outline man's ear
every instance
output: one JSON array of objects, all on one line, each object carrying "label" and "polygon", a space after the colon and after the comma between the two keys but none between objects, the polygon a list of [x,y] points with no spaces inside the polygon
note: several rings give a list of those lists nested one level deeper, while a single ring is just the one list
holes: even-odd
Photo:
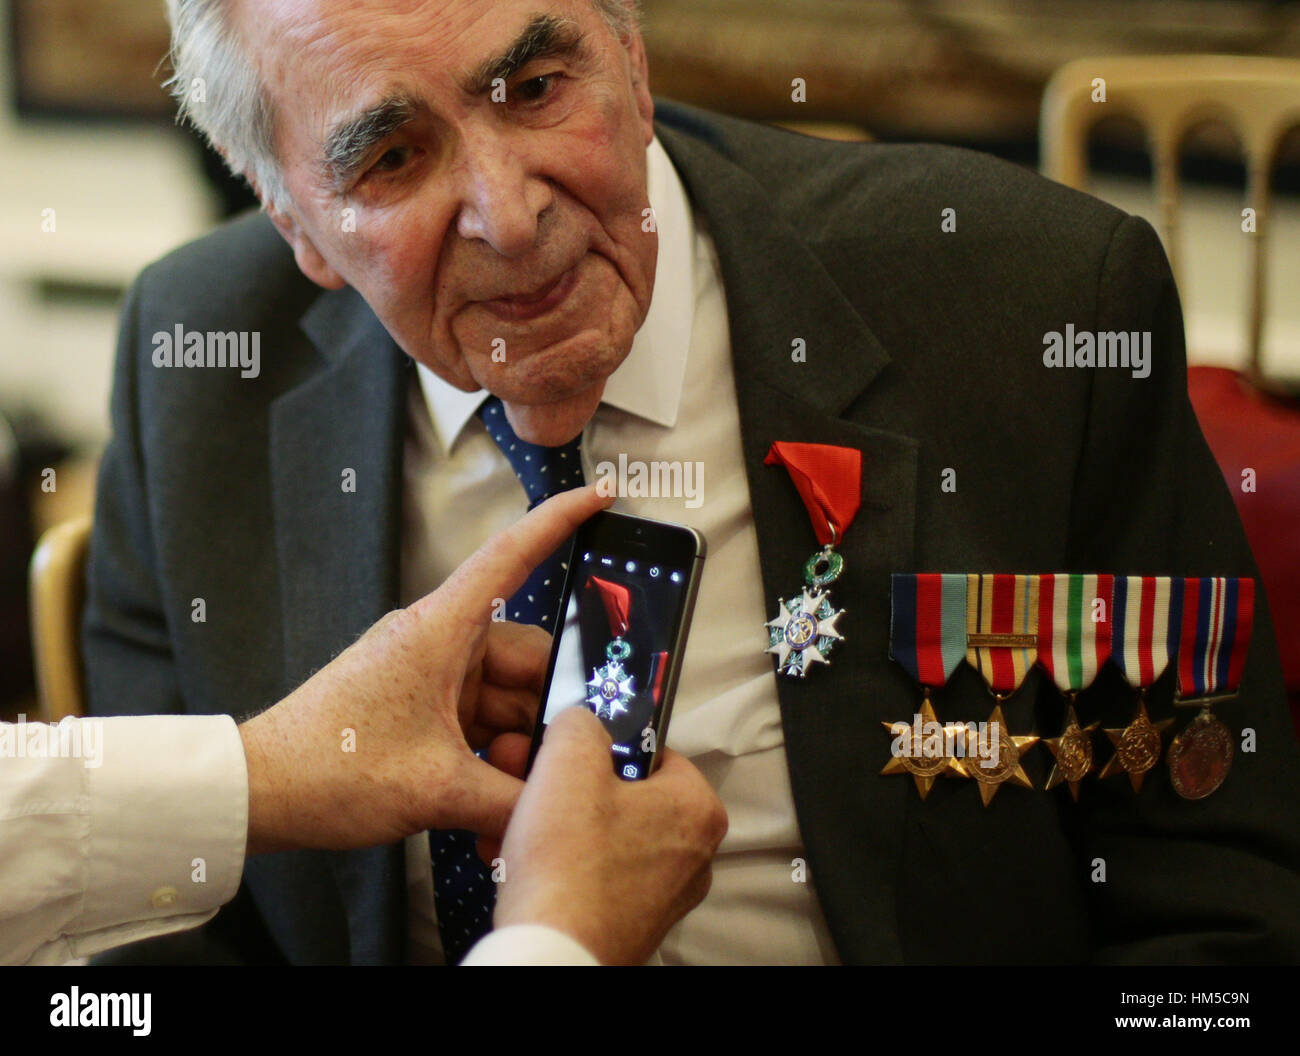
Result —
[{"label": "man's ear", "polygon": [[[300,271],[312,281],[329,290],[339,289],[348,284],[325,260],[292,216],[277,210],[268,203],[255,173],[251,171],[242,171],[243,176],[263,205],[268,217],[293,250]],[[226,162],[232,172],[239,172],[232,164],[228,151],[214,142],[214,147]]]},{"label": "man's ear", "polygon": [[654,136],[654,105],[649,86],[648,62],[641,33],[633,28],[627,40],[623,42],[628,54],[632,80],[632,87],[636,100],[638,112],[645,130],[645,143],[647,147]]},{"label": "man's ear", "polygon": [[279,232],[293,250],[297,264],[301,272],[312,281],[328,290],[335,290],[347,285],[346,281],[325,259],[292,215],[282,212],[266,204],[265,211]]}]

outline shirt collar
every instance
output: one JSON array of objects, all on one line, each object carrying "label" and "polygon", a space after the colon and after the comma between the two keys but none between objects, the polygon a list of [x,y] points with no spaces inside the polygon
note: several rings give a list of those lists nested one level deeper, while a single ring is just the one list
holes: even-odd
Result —
[{"label": "shirt collar", "polygon": [[[644,323],[635,336],[629,354],[607,382],[601,402],[669,428],[676,425],[694,316],[694,220],[686,192],[668,155],[655,136],[647,150],[647,191],[659,240],[652,301]],[[442,453],[448,453],[487,395],[486,391],[464,392],[447,383],[422,364],[417,364],[417,374]]]}]

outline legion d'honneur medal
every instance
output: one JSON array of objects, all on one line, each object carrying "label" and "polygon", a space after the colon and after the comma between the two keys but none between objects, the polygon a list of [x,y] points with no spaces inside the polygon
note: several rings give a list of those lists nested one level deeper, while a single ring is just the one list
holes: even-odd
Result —
[{"label": "legion d'honneur medal", "polygon": [[1039,576],[1038,625],[1038,660],[1067,700],[1066,727],[1058,737],[1043,739],[1056,760],[1045,787],[1049,790],[1064,782],[1077,803],[1079,782],[1095,768],[1091,734],[1099,727],[1098,721],[1081,728],[1075,708],[1077,694],[1092,684],[1101,668],[1111,656],[1112,642],[1110,612],[1113,594],[1113,576],[1086,574],[1046,574]]},{"label": "legion d'honneur medal", "polygon": [[611,719],[627,711],[636,692],[633,677],[625,672],[623,664],[633,652],[624,637],[630,626],[630,593],[627,587],[591,575],[586,585],[588,589],[594,587],[599,592],[608,621],[612,640],[605,646],[606,664],[594,669],[592,678],[586,685],[589,691],[586,703],[590,705],[598,718]]},{"label": "legion d'honneur medal", "polygon": [[1036,660],[1038,648],[1038,576],[1003,574],[969,574],[967,592],[967,661],[985,680],[997,703],[986,727],[986,736],[968,732],[964,771],[978,783],[982,801],[987,808],[1003,783],[1010,781],[1027,788],[1034,788],[1021,763],[1022,754],[1040,740],[1037,735],[1011,736],[1001,705],[1020,687]]},{"label": "legion d'honneur medal", "polygon": [[815,663],[829,664],[829,655],[843,637],[837,625],[844,610],[837,610],[831,600],[829,587],[843,574],[844,560],[835,549],[859,511],[861,495],[861,452],[852,448],[806,443],[773,442],[764,464],[785,466],[806,508],[822,550],[811,555],[804,565],[804,587],[800,595],[778,599],[777,616],[766,623],[769,644],[765,652],[777,655],[777,671],[787,676],[804,678]]},{"label": "legion d'honneur medal", "polygon": [[1173,788],[1183,799],[1196,800],[1207,797],[1221,786],[1233,762],[1233,737],[1228,727],[1211,713],[1211,705],[1234,698],[1240,683],[1253,627],[1254,582],[1251,578],[1214,577],[1184,580],[1181,638],[1178,661],[1178,689],[1174,705],[1200,707],[1197,717],[1172,741],[1167,758]]},{"label": "legion d'honneur medal", "polygon": [[1181,625],[1182,579],[1167,577],[1115,576],[1111,616],[1113,625],[1112,659],[1130,685],[1137,689],[1139,697],[1137,714],[1127,728],[1104,730],[1114,748],[1114,753],[1099,773],[1100,779],[1122,772],[1128,774],[1134,792],[1140,791],[1145,775],[1158,763],[1162,749],[1162,732],[1174,721],[1170,718],[1154,724],[1149,718],[1146,707],[1146,692],[1167,667],[1177,643]]},{"label": "legion d'honneur medal", "polygon": [[937,776],[967,776],[961,760],[955,757],[954,743],[957,736],[965,737],[966,729],[963,725],[940,726],[931,701],[931,691],[944,686],[966,652],[966,576],[962,574],[893,574],[891,578],[891,656],[923,686],[923,704],[913,722],[882,723],[895,738],[892,757],[880,773],[887,774],[911,773],[922,800],[927,797]]}]

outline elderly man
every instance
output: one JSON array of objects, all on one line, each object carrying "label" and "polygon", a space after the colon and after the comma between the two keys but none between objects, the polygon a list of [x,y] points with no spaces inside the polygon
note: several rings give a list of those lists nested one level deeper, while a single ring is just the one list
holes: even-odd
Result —
[{"label": "elderly man", "polygon": [[[1221,791],[1200,803],[1177,798],[1162,767],[1136,792],[1127,780],[1084,779],[1076,805],[1025,746],[1026,788],[1008,788],[985,808],[971,780],[942,781],[922,803],[909,782],[880,773],[891,757],[885,724],[917,711],[918,689],[890,659],[890,573],[924,570],[1246,576],[1254,568],[1230,500],[1187,405],[1179,300],[1156,237],[1146,223],[993,159],[952,149],[829,144],[653,100],[634,5],[616,0],[408,0],[356,5],[337,0],[172,0],[177,93],[184,111],[259,191],[267,213],[228,226],[145,271],[125,307],[114,403],[115,435],[101,477],[86,650],[95,701],[133,696],[142,711],[242,712],[278,698],[395,603],[418,596],[541,493],[573,486],[619,456],[707,468],[703,503],[625,494],[619,510],[691,524],[711,549],[668,742],[702,769],[729,809],[710,894],[659,947],[665,962],[964,962],[1279,960],[1300,957],[1300,833],[1290,803],[1300,785],[1264,599],[1239,698],[1218,713],[1256,735]],[[216,920],[251,958],[398,963],[451,960],[488,921],[490,896],[456,834],[435,833],[364,853],[268,856],[248,864],[245,897]],[[763,462],[774,442],[822,444],[860,455],[860,513],[834,541],[845,566],[833,589],[844,612],[832,661],[794,679],[774,674],[765,622],[799,584],[815,531],[786,472]],[[1043,345],[1065,330],[1150,335],[1142,369],[1055,368]],[[1000,705],[1011,734],[1062,730],[1064,700],[1036,672]],[[1124,728],[1136,705],[1110,669],[1076,701],[1082,721]],[[995,702],[972,669],[959,669],[937,700],[945,719],[984,720]],[[246,335],[243,370],[215,365],[210,335]],[[547,626],[549,594],[509,598],[508,617]],[[1169,675],[1145,699],[1156,721],[1171,716]],[[193,354],[166,356],[173,333]]]}]

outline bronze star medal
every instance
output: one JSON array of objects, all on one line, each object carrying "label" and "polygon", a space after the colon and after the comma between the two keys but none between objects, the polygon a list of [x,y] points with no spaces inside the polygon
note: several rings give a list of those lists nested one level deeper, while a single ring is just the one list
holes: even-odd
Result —
[{"label": "bronze star medal", "polygon": [[964,773],[977,781],[984,806],[989,806],[1001,785],[1009,781],[1026,788],[1033,789],[1033,784],[1021,765],[1022,754],[1041,739],[1036,735],[1012,736],[1008,728],[1000,702],[995,708],[987,724],[988,735],[986,740],[973,731],[967,730],[966,758],[963,763]]},{"label": "bronze star medal", "polygon": [[1039,576],[1039,635],[1038,662],[1065,698],[1067,706],[1065,727],[1058,737],[1044,739],[1055,760],[1045,786],[1047,790],[1067,783],[1073,801],[1078,802],[1080,781],[1096,768],[1092,733],[1101,725],[1097,722],[1081,728],[1075,707],[1078,694],[1094,682],[1102,665],[1112,658],[1114,646],[1111,624],[1095,617],[1111,610],[1114,596],[1114,577],[1108,574],[1062,573]]},{"label": "bronze star medal", "polygon": [[1131,724],[1123,729],[1108,729],[1104,731],[1114,746],[1115,752],[1099,773],[1099,778],[1104,778],[1120,772],[1128,773],[1134,792],[1140,791],[1146,773],[1158,763],[1162,748],[1162,733],[1173,722],[1172,718],[1153,724],[1148,716],[1144,694],[1140,697],[1138,712]]},{"label": "bronze star medal", "polygon": [[901,753],[893,756],[881,771],[882,775],[908,773],[912,775],[922,800],[926,799],[938,776],[967,776],[962,762],[953,756],[951,750],[955,729],[961,729],[964,735],[964,727],[940,726],[928,695],[923,702],[920,714],[922,729],[919,734],[915,727],[904,722],[882,722],[883,727],[896,737]]},{"label": "bronze star medal", "polygon": [[1095,767],[1091,735],[1099,726],[1099,722],[1093,722],[1087,727],[1080,727],[1073,703],[1068,705],[1066,726],[1060,736],[1043,740],[1053,755],[1055,763],[1044,788],[1049,790],[1063,783],[1067,783],[1073,800],[1078,802],[1078,785]]}]

